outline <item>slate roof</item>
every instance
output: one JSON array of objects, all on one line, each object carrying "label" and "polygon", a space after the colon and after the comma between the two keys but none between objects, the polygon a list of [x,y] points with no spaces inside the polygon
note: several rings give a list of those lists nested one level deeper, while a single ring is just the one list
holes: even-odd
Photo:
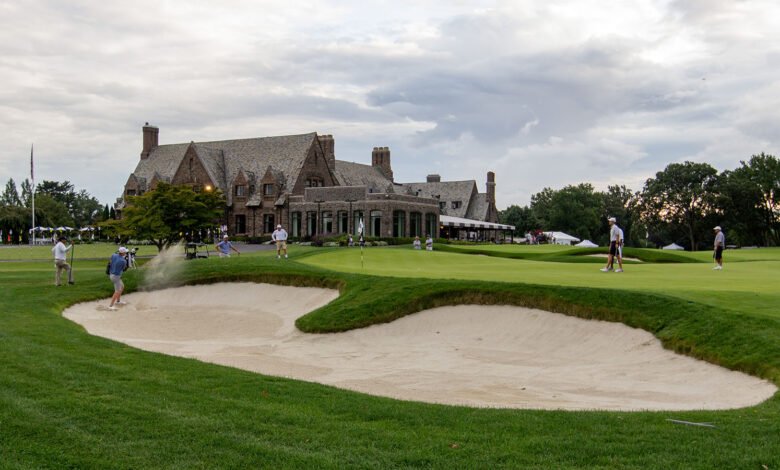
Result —
[{"label": "slate roof", "polygon": [[[242,169],[248,179],[253,175],[263,175],[270,165],[274,170],[274,174],[282,177],[283,191],[290,191],[298,176],[309,150],[316,139],[316,133],[297,135],[203,142],[197,142],[193,144],[197,153],[214,182],[223,190],[231,203],[232,191],[226,190]],[[147,159],[140,160],[134,172],[136,177],[148,183],[156,171],[164,180],[170,181],[178,168],[190,144],[167,144],[154,148]]]},{"label": "slate roof", "polygon": [[483,193],[477,193],[472,199],[468,209],[466,218],[483,221],[488,220],[489,205],[487,201],[487,194]]},{"label": "slate roof", "polygon": [[[436,182],[412,183],[407,183],[403,185],[411,191],[411,194],[416,194],[422,197],[437,199],[446,202],[446,206],[440,211],[444,215],[466,218],[473,196],[478,193],[476,183],[473,179],[466,181]],[[457,209],[453,209],[452,204],[453,201],[461,201],[461,207]]]},{"label": "slate roof", "polygon": [[395,192],[391,189],[387,189],[393,187],[393,182],[387,178],[375,167],[368,165],[336,160],[335,174],[338,184],[342,186],[365,186],[374,192]]}]

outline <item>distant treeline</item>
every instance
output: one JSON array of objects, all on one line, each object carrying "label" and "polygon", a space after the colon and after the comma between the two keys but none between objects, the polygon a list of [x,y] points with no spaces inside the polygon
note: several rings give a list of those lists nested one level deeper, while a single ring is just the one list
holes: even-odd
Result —
[{"label": "distant treeline", "polygon": [[622,185],[609,186],[606,192],[597,192],[589,182],[557,189],[546,188],[532,196],[530,206],[513,205],[498,214],[502,223],[514,225],[518,236],[537,231],[561,231],[605,245],[608,234],[607,216],[614,216],[624,231],[627,244],[634,246],[660,246],[674,242],[689,249],[706,249],[712,245],[712,228],[717,225],[722,226],[725,232],[728,245],[751,246],[780,246],[780,160],[773,156],[762,153],[740,163],[739,168],[719,172],[707,163],[673,163],[646,181],[642,190],[636,192]]},{"label": "distant treeline", "polygon": [[[85,190],[76,191],[73,184],[68,181],[60,182],[44,180],[36,186],[35,197],[35,219],[36,226],[56,227],[63,226],[78,228],[91,226],[100,221],[113,218],[113,209],[103,205]],[[7,243],[10,235],[11,243],[27,243],[32,225],[32,186],[29,179],[25,179],[18,190],[15,181],[11,178],[7,182],[0,198],[0,230],[3,234],[3,243]]]}]

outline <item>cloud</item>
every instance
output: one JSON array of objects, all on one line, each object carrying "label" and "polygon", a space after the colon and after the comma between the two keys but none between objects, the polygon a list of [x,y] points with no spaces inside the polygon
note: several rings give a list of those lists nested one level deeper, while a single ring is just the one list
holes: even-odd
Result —
[{"label": "cloud", "polygon": [[622,183],[639,190],[643,181],[675,160],[696,159],[726,170],[756,152],[780,153],[776,66],[780,53],[780,6],[769,0],[634,0],[619,3],[602,0],[430,2],[301,2],[232,0],[215,4],[140,1],[129,4],[81,0],[73,2],[40,1],[27,4],[0,3],[0,130],[6,138],[0,153],[0,176],[22,178],[31,141],[40,153],[39,178],[69,180],[107,202],[114,200],[140,153],[140,127],[146,120],[161,127],[161,143],[225,139],[316,131],[335,134],[338,158],[367,163],[373,145],[391,146],[396,179],[421,181],[427,173],[440,172],[445,179],[475,179],[484,191],[484,173],[496,170],[499,206],[525,202],[543,187],[592,182],[596,187]]}]

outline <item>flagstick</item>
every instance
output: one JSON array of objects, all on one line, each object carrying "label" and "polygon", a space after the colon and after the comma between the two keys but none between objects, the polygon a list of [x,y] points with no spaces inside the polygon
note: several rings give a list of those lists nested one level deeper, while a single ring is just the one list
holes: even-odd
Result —
[{"label": "flagstick", "polygon": [[32,243],[34,247],[36,241],[35,234],[35,190],[33,156],[33,144],[31,144],[31,155],[30,159],[31,171],[31,190],[32,212]]}]

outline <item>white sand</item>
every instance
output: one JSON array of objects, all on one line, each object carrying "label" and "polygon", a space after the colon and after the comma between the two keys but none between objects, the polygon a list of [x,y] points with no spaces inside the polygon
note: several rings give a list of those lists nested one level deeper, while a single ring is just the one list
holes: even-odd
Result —
[{"label": "white sand", "polygon": [[129,294],[123,298],[130,303],[116,312],[105,310],[106,301],[80,304],[67,309],[63,316],[83,325],[90,333],[112,339],[146,350],[187,357],[262,373],[311,381],[371,394],[417,401],[480,406],[549,409],[658,410],[723,409],[751,406],[769,398],[778,390],[772,383],[665,350],[650,333],[615,323],[585,320],[547,312],[508,306],[464,306],[440,308],[411,315],[390,323],[339,334],[305,334],[293,327],[296,318],[337,298],[337,291],[243,283],[224,283]]}]

